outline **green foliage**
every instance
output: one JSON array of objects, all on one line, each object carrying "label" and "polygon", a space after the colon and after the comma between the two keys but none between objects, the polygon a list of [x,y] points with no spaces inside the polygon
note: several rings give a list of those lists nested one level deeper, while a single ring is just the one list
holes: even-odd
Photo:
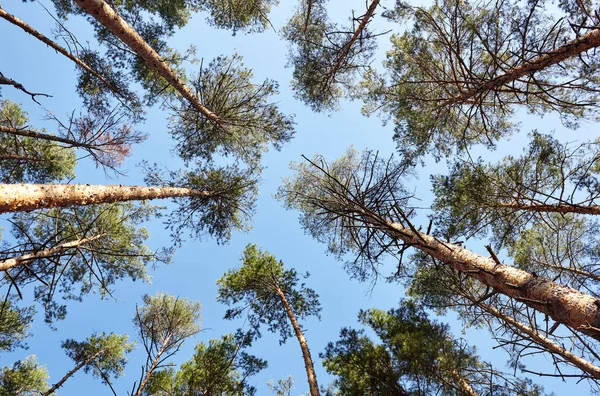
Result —
[{"label": "green foliage", "polygon": [[535,78],[524,78],[503,83],[496,87],[484,86],[492,79],[554,49],[575,36],[564,21],[556,23],[541,2],[518,3],[512,2],[496,2],[492,3],[440,0],[428,8],[413,7],[402,1],[398,2],[395,9],[387,14],[392,21],[409,24],[410,28],[402,35],[396,34],[392,36],[393,49],[388,52],[385,64],[387,76],[371,70],[362,84],[361,95],[365,102],[364,112],[368,114],[379,111],[394,120],[397,146],[407,162],[413,163],[421,156],[431,152],[437,159],[451,154],[454,150],[463,151],[476,143],[492,147],[497,140],[512,133],[515,127],[512,117],[517,106],[522,105],[530,112],[537,113],[557,112],[565,125],[575,128],[583,117],[594,117],[597,113],[597,97],[600,87],[595,76],[597,61],[587,54],[545,68],[535,74]]},{"label": "green foliage", "polygon": [[269,331],[279,334],[280,342],[285,342],[287,338],[293,335],[293,330],[283,302],[278,292],[282,292],[296,317],[302,319],[312,315],[318,316],[321,309],[318,299],[318,295],[311,289],[300,283],[297,272],[293,269],[287,270],[283,268],[283,263],[267,252],[261,250],[255,245],[248,245],[245,249],[243,255],[243,263],[240,268],[230,270],[216,282],[219,287],[217,301],[233,307],[228,309],[225,315],[225,319],[232,319],[240,317],[246,312],[246,319],[257,337],[261,336],[260,327],[265,324]]},{"label": "green foliage", "polygon": [[91,372],[94,377],[101,378],[103,383],[106,383],[111,376],[117,378],[123,374],[124,367],[127,362],[125,355],[131,352],[134,347],[134,343],[128,341],[128,335],[123,335],[99,333],[92,336],[81,342],[70,339],[66,340],[62,343],[62,347],[70,358],[77,364],[84,364],[83,369],[86,374]]},{"label": "green foliage", "polygon": [[[6,133],[0,133],[0,183],[16,183],[20,182],[31,183],[47,183],[74,177],[74,169],[76,160],[75,151],[69,148],[62,147],[56,143],[44,140],[13,135]],[[17,129],[24,128],[31,129],[28,127],[29,119],[27,113],[17,104],[7,99],[0,102],[0,125]],[[11,156],[16,157],[11,160]]]},{"label": "green foliage", "polygon": [[38,365],[35,356],[31,355],[21,361],[14,363],[13,367],[4,367],[0,372],[0,396],[37,396],[46,391],[49,387],[47,382],[49,377],[46,368]]},{"label": "green foliage", "polygon": [[[66,250],[61,254],[39,259],[29,262],[27,266],[18,266],[11,271],[13,283],[19,286],[32,282],[39,282],[35,289],[35,298],[45,307],[46,321],[49,323],[66,315],[66,306],[58,304],[54,296],[59,293],[66,299],[80,300],[88,293],[98,291],[103,296],[110,295],[113,285],[118,281],[125,278],[148,280],[146,266],[157,261],[169,261],[168,252],[159,255],[147,248],[145,242],[149,235],[147,230],[139,225],[157,214],[158,207],[146,204],[119,203],[68,208],[59,208],[35,212],[35,214],[18,214],[13,219],[13,235],[16,239],[15,247],[4,253],[4,257],[15,257],[86,238],[99,237],[78,247]],[[57,273],[56,268],[62,269]]]},{"label": "green foliage", "polygon": [[214,153],[218,152],[225,156],[232,156],[243,161],[257,171],[263,151],[267,150],[270,142],[277,149],[290,140],[294,132],[293,117],[283,115],[274,103],[267,103],[268,98],[278,93],[278,84],[272,80],[267,80],[258,85],[251,82],[253,75],[252,71],[244,66],[239,55],[228,57],[218,57],[205,68],[201,67],[198,76],[190,82],[202,103],[222,120],[223,125],[219,125],[202,114],[196,109],[190,106],[186,99],[180,98],[169,106],[174,110],[170,124],[170,133],[178,141],[177,152],[184,161],[202,160],[212,162]]},{"label": "green foliage", "polygon": [[0,304],[0,351],[13,351],[17,348],[22,348],[26,347],[23,340],[30,335],[28,331],[31,326],[35,312],[34,307],[19,308],[12,299],[4,299]]},{"label": "green foliage", "polygon": [[211,15],[207,18],[208,22],[217,27],[232,30],[234,34],[238,31],[255,32],[261,32],[265,30],[270,22],[268,17],[271,7],[279,4],[279,0],[199,0],[200,4],[200,9],[208,11]]},{"label": "green foliage", "polygon": [[248,377],[256,374],[267,366],[267,362],[241,350],[250,344],[239,335],[228,334],[218,339],[211,339],[208,344],[201,342],[196,346],[194,356],[189,360],[183,363],[177,371],[171,369],[159,371],[153,375],[145,391],[146,395],[161,396],[212,395],[242,396],[255,395],[256,389],[247,382]]},{"label": "green foliage", "polygon": [[494,371],[481,362],[473,349],[465,345],[464,341],[453,338],[449,331],[448,326],[429,319],[427,313],[410,301],[403,301],[398,309],[393,309],[387,312],[373,308],[359,313],[359,322],[373,330],[381,342],[375,342],[367,336],[364,330],[342,328],[339,341],[328,344],[325,351],[321,356],[325,367],[328,372],[337,376],[334,384],[338,389],[340,395],[391,395],[466,394],[460,383],[461,379],[479,394],[510,395],[539,395],[542,389],[528,382]]},{"label": "green foliage", "polygon": [[148,185],[156,185],[191,188],[196,190],[209,192],[209,196],[192,196],[175,199],[178,206],[171,214],[166,223],[172,232],[172,236],[176,244],[182,243],[182,230],[187,229],[193,238],[200,239],[206,234],[216,238],[217,243],[223,243],[229,240],[233,231],[245,231],[249,229],[248,221],[254,212],[254,203],[258,194],[258,180],[255,172],[241,170],[235,165],[224,167],[203,167],[199,166],[195,169],[183,171],[164,171],[155,164],[151,166],[145,162],[146,175],[145,180]]}]

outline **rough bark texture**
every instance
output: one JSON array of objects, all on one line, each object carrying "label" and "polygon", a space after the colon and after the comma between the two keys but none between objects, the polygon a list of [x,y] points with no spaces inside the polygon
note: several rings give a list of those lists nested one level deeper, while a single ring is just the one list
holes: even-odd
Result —
[{"label": "rough bark texture", "polygon": [[4,260],[0,261],[0,271],[4,271],[17,266],[25,264],[36,259],[45,258],[59,254],[69,249],[75,248],[103,237],[107,234],[101,234],[95,236],[65,243],[56,246],[50,249],[43,250],[33,253],[14,258]]},{"label": "rough bark texture", "polygon": [[365,210],[357,211],[371,226],[380,228],[391,236],[400,240],[424,252],[464,274],[475,279],[501,293],[546,314],[556,321],[574,328],[600,341],[600,302],[597,298],[566,286],[558,284],[544,277],[536,276],[524,271],[470,251],[460,246],[443,242],[432,236],[418,231],[410,227],[405,227],[398,223],[390,221]]},{"label": "rough bark texture", "polygon": [[78,58],[73,55],[67,50],[55,42],[49,39],[26,23],[15,16],[7,12],[0,6],[0,17],[17,26],[29,34],[33,36],[77,64],[77,65],[97,78],[110,89],[116,93],[120,91],[111,84],[100,74]]},{"label": "rough bark texture", "polygon": [[65,383],[68,378],[69,378],[79,370],[91,362],[102,354],[105,350],[100,350],[95,354],[90,357],[86,360],[82,362],[77,365],[65,375],[62,379],[52,386],[49,390],[42,394],[42,396],[48,396],[52,394]]},{"label": "rough bark texture", "polygon": [[364,30],[372,17],[380,1],[381,0],[373,0],[370,5],[365,14],[361,19],[361,21],[355,30],[352,36],[349,41],[345,44],[340,53],[336,61],[329,74],[330,74],[332,80],[341,66],[344,60],[348,55],[350,49]]},{"label": "rough bark texture", "polygon": [[[510,316],[504,314],[497,309],[487,304],[477,303],[478,306],[501,321],[527,335],[532,340],[539,345],[543,346],[547,350],[558,355],[576,367],[595,378],[600,378],[600,368],[577,355],[572,353],[535,330],[518,321]],[[468,298],[475,303],[474,299]]]},{"label": "rough bark texture", "polygon": [[534,212],[543,212],[566,213],[574,213],[594,215],[600,215],[600,206],[594,205],[587,206],[572,204],[574,205],[564,204],[524,204],[503,202],[498,204],[501,207]]},{"label": "rough bark texture", "polygon": [[308,380],[310,393],[311,396],[320,396],[320,393],[314,368],[314,366],[309,348],[306,340],[294,313],[285,295],[275,280],[274,282],[274,288],[276,293],[280,298],[289,318],[301,348]]},{"label": "rough bark texture", "polygon": [[209,192],[196,190],[188,188],[109,185],[82,185],[52,184],[48,185],[40,184],[0,184],[0,213],[26,211],[45,208],[64,207],[117,202],[135,200],[146,200],[189,196],[196,197],[211,197]]},{"label": "rough bark texture", "polygon": [[51,141],[63,143],[67,144],[71,147],[77,147],[89,149],[100,149],[97,146],[76,141],[76,140],[65,138],[49,134],[34,131],[25,129],[19,129],[0,125],[0,132],[21,136]]},{"label": "rough bark texture", "polygon": [[522,77],[536,72],[594,48],[600,46],[600,29],[596,28],[585,34],[547,53],[520,65],[482,84],[463,93],[458,96],[447,100],[449,103],[464,103],[475,96],[481,95],[499,88],[503,85],[517,80]]},{"label": "rough bark texture", "polygon": [[161,76],[199,111],[208,118],[220,125],[223,125],[221,118],[205,107],[198,98],[185,84],[176,74],[175,72],[145,40],[103,0],[74,0],[77,4],[123,42],[147,63],[149,67]]}]

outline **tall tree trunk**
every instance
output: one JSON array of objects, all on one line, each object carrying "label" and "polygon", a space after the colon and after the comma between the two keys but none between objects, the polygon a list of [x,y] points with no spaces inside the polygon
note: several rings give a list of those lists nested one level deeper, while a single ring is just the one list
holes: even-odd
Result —
[{"label": "tall tree trunk", "polygon": [[455,97],[446,100],[447,103],[464,103],[475,96],[481,95],[499,88],[503,85],[513,82],[524,76],[540,71],[547,67],[554,65],[566,59],[576,56],[596,47],[600,46],[600,28],[596,27],[589,32],[569,42],[564,44],[553,50],[547,53],[522,64],[498,76]]},{"label": "tall tree trunk", "polygon": [[558,284],[546,278],[533,275],[527,272],[500,262],[494,254],[492,258],[480,255],[457,245],[440,241],[435,237],[416,230],[412,225],[407,227],[387,219],[363,208],[357,208],[353,203],[349,203],[352,207],[349,211],[362,218],[365,224],[383,231],[393,238],[400,240],[413,247],[452,267],[457,271],[471,277],[505,295],[548,315],[556,321],[572,327],[600,341],[600,300],[592,296],[566,286]]},{"label": "tall tree trunk", "polygon": [[59,388],[73,375],[82,368],[86,366],[103,353],[104,353],[104,349],[99,351],[84,361],[75,366],[73,369],[66,373],[66,375],[59,381],[55,384],[47,391],[42,394],[42,396],[48,396],[55,392]]},{"label": "tall tree trunk", "polygon": [[87,149],[94,150],[102,150],[98,145],[88,144],[71,139],[49,134],[34,131],[25,129],[21,129],[10,127],[0,125],[0,132],[15,135],[45,140],[63,143],[69,145],[69,147],[74,147]]},{"label": "tall tree trunk", "polygon": [[40,184],[0,184],[0,213],[27,211],[44,208],[65,207],[81,205],[87,205],[135,200],[146,200],[179,197],[201,197],[208,198],[212,196],[210,192],[187,188],[108,185],[84,185],[52,184],[48,185]]},{"label": "tall tree trunk", "polygon": [[479,396],[479,393],[476,392],[465,379],[464,377],[459,374],[456,370],[452,370],[450,374],[456,385],[464,395],[469,396]]},{"label": "tall tree trunk", "polygon": [[0,6],[0,17],[17,26],[29,34],[33,36],[69,59],[80,67],[94,76],[98,79],[112,91],[120,96],[124,97],[126,99],[119,91],[100,74],[78,58],[76,57],[67,50],[55,42],[49,39],[26,23],[15,16],[7,12]]},{"label": "tall tree trunk", "polygon": [[224,124],[222,119],[203,105],[198,98],[185,84],[176,74],[175,72],[145,40],[103,0],[74,0],[77,4],[123,42],[147,63],[149,67],[161,76],[186,99],[191,103],[193,107],[209,119],[222,126]]},{"label": "tall tree trunk", "polygon": [[63,252],[66,250],[74,248],[104,237],[107,234],[100,234],[95,236],[68,242],[58,245],[52,248],[39,251],[35,253],[28,254],[21,256],[0,261],[0,271],[4,271],[17,266],[22,265],[34,260],[44,258],[50,257]]},{"label": "tall tree trunk", "polygon": [[294,313],[284,293],[274,278],[273,280],[274,286],[274,290],[281,300],[283,305],[290,320],[295,333],[301,348],[308,380],[310,393],[311,396],[320,396],[320,394],[313,362],[312,360],[310,351],[305,338]]},{"label": "tall tree trunk", "polygon": [[381,0],[373,0],[370,5],[350,39],[342,48],[337,58],[336,62],[332,68],[329,73],[329,79],[333,80],[335,75],[338,71],[342,64],[345,58],[347,57],[352,46],[364,30],[372,17],[380,1]]},{"label": "tall tree trunk", "polygon": [[600,215],[600,206],[596,205],[589,205],[589,206],[573,204],[574,205],[566,204],[526,204],[503,202],[499,202],[500,207],[513,209],[534,212],[542,212],[565,213],[574,213],[594,215]]},{"label": "tall tree trunk", "polygon": [[157,352],[155,357],[152,360],[150,365],[146,369],[144,376],[139,385],[133,396],[142,396],[144,390],[147,385],[149,380],[151,376],[158,366],[162,355],[166,349],[166,345],[167,346],[172,337],[172,333],[169,333],[167,337],[163,341],[160,348]]},{"label": "tall tree trunk", "polygon": [[474,303],[482,309],[498,319],[499,321],[504,322],[510,327],[512,327],[525,334],[533,341],[547,350],[554,353],[591,376],[600,379],[600,368],[577,355],[567,350],[562,346],[557,344],[534,329],[520,322],[514,318],[501,312],[501,311],[490,305],[479,302],[469,296],[463,294],[467,299]]}]

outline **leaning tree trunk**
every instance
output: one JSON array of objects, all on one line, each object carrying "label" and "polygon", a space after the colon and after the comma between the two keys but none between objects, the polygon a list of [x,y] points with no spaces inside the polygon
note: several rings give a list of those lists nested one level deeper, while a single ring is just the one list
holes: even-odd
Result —
[{"label": "leaning tree trunk", "polygon": [[450,374],[455,383],[458,388],[464,395],[469,396],[479,396],[479,393],[476,392],[465,379],[464,377],[459,374],[456,370],[451,370]]},{"label": "leaning tree trunk", "polygon": [[313,396],[320,396],[320,393],[315,372],[313,363],[308,345],[295,315],[284,293],[277,282],[273,279],[274,287],[276,293],[282,302],[286,311],[287,315],[290,320],[295,333],[301,348],[305,365],[305,367],[308,379],[310,395]]},{"label": "leaning tree trunk", "polygon": [[104,353],[104,349],[94,354],[84,361],[83,361],[77,365],[71,370],[60,380],[55,384],[47,391],[40,396],[48,396],[52,394],[59,388],[73,375],[82,368],[89,364],[103,353]]},{"label": "leaning tree trunk", "polygon": [[145,373],[138,387],[133,396],[142,396],[143,392],[147,385],[150,378],[158,366],[162,356],[166,349],[168,344],[172,337],[173,333],[171,331],[163,341],[154,358],[146,369]]},{"label": "leaning tree trunk", "polygon": [[50,141],[63,143],[68,145],[69,147],[73,147],[91,150],[101,150],[101,147],[93,144],[90,144],[71,139],[49,134],[26,129],[22,129],[4,126],[0,125],[0,132],[15,135]]},{"label": "leaning tree trunk", "polygon": [[180,197],[195,197],[210,198],[211,192],[197,190],[189,188],[109,185],[48,184],[0,184],[0,213],[28,211],[37,209],[108,203],[137,200],[147,200]]},{"label": "leaning tree trunk", "polygon": [[17,266],[26,264],[34,260],[51,257],[55,255],[60,254],[67,250],[75,248],[106,236],[106,234],[100,234],[92,237],[81,239],[60,244],[52,248],[39,251],[35,253],[28,254],[21,256],[0,261],[0,271],[4,271]]},{"label": "leaning tree trunk", "polygon": [[534,212],[571,213],[595,215],[600,215],[600,206],[596,205],[592,205],[586,206],[587,205],[569,204],[524,204],[516,203],[500,202],[498,205],[502,208],[508,208],[518,210]]},{"label": "leaning tree trunk", "polygon": [[572,327],[600,341],[600,302],[597,298],[567,286],[556,283],[546,278],[534,275],[514,267],[502,264],[494,254],[491,258],[480,255],[455,244],[443,242],[433,236],[418,231],[411,225],[405,226],[387,219],[366,209],[358,208],[349,201],[347,215],[354,213],[356,218],[361,218],[365,225],[381,230],[391,237],[402,241],[406,244],[422,251],[465,275],[475,279],[498,292],[523,303],[551,317],[556,321]]},{"label": "leaning tree trunk", "polygon": [[51,40],[36,30],[26,23],[15,16],[7,12],[0,6],[0,17],[15,25],[63,55],[72,61],[80,67],[98,79],[107,87],[116,94],[125,98],[117,88],[116,88],[109,82],[98,72],[64,48],[57,43]]},{"label": "leaning tree trunk", "polygon": [[145,40],[103,0],[74,0],[77,4],[123,42],[147,63],[149,67],[162,77],[185,98],[191,103],[193,107],[209,119],[222,126],[224,124],[222,119],[203,105],[198,98],[185,84],[176,74],[175,72]]},{"label": "leaning tree trunk", "polygon": [[600,46],[600,29],[597,27],[569,42],[564,44],[549,52],[511,69],[502,74],[483,83],[453,98],[445,99],[449,103],[464,103],[475,96],[482,95],[489,91],[495,90],[506,84],[513,82],[524,76],[540,71],[547,67],[557,64],[566,59],[577,56],[589,50]]}]

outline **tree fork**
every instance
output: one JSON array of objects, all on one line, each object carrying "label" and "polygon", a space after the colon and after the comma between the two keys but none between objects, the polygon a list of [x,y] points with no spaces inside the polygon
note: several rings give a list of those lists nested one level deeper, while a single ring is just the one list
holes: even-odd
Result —
[{"label": "tree fork", "polygon": [[205,107],[198,98],[185,84],[176,74],[175,72],[147,42],[124,20],[122,19],[114,9],[103,0],[74,0],[78,5],[123,42],[134,52],[144,60],[148,65],[152,69],[162,77],[197,109],[201,113],[209,119],[221,126],[225,126],[223,120],[217,115]]},{"label": "tree fork", "polygon": [[48,185],[42,184],[0,184],[0,213],[28,211],[38,209],[98,204],[137,200],[148,200],[181,197],[191,197],[210,198],[212,194],[206,191],[180,187],[157,187],[112,185],[52,184]]}]

